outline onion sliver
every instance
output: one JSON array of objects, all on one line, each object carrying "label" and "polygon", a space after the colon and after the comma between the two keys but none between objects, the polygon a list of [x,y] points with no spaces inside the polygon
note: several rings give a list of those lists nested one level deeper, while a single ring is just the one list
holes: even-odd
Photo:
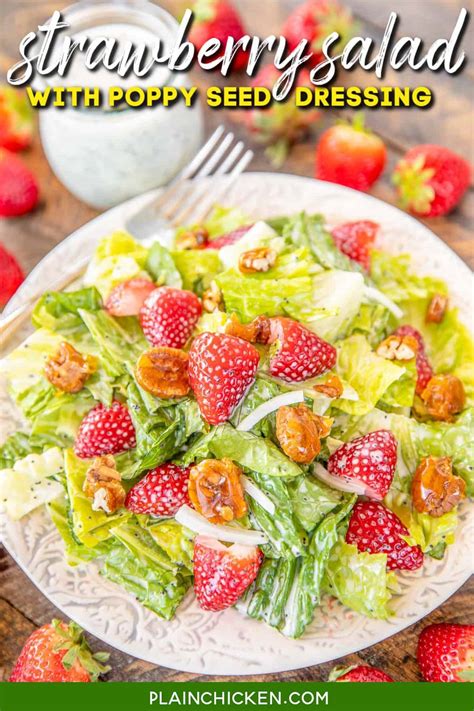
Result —
[{"label": "onion sliver", "polygon": [[365,286],[364,290],[364,294],[369,300],[378,302],[387,308],[398,319],[402,318],[403,314],[403,310],[398,307],[392,300],[380,291],[372,287]]},{"label": "onion sliver", "polygon": [[361,495],[367,495],[367,487],[359,482],[343,476],[335,476],[329,473],[327,469],[320,463],[316,462],[313,468],[313,471],[316,477],[334,489],[345,492],[354,493]]},{"label": "onion sliver", "polygon": [[254,499],[262,508],[272,515],[275,513],[275,505],[267,495],[250,479],[246,476],[242,474],[241,479],[243,487],[250,497]]},{"label": "onion sliver", "polygon": [[266,535],[260,531],[246,529],[210,523],[207,519],[187,505],[183,505],[175,515],[175,519],[182,525],[199,534],[212,537],[222,541],[251,546],[266,544],[268,540]]},{"label": "onion sliver", "polygon": [[291,391],[277,396],[269,400],[258,407],[246,417],[242,421],[237,427],[236,429],[240,431],[249,431],[263,418],[280,407],[286,405],[304,402],[304,390],[298,390],[296,391]]}]

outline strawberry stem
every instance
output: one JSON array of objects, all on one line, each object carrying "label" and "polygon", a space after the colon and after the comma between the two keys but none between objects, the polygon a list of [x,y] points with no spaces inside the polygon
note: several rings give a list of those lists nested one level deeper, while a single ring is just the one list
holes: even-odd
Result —
[{"label": "strawberry stem", "polygon": [[110,666],[103,664],[109,659],[109,654],[105,652],[101,652],[92,654],[81,627],[72,621],[67,625],[60,620],[54,619],[52,623],[59,640],[53,651],[67,650],[62,659],[62,663],[66,670],[70,670],[74,665],[77,662],[88,672],[93,682],[97,681],[100,674],[105,674],[110,670]]},{"label": "strawberry stem", "polygon": [[435,196],[435,190],[429,182],[436,172],[431,168],[424,168],[425,161],[424,156],[420,155],[414,161],[401,160],[398,165],[392,177],[392,182],[398,189],[399,197],[401,206],[420,214],[428,213],[432,202]]}]

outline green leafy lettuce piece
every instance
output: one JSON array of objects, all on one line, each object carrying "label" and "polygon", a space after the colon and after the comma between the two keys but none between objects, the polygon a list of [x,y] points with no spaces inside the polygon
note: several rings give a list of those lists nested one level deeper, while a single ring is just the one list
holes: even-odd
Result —
[{"label": "green leafy lettuce piece", "polygon": [[180,288],[182,287],[182,281],[181,276],[176,266],[169,250],[159,242],[154,242],[150,248],[146,264],[146,268],[148,272],[153,278],[154,282],[158,285],[165,285]]},{"label": "green leafy lettuce piece", "polygon": [[148,528],[150,534],[159,546],[169,557],[174,562],[190,571],[193,571],[194,533],[190,531],[172,519],[155,522],[150,522]]},{"label": "green leafy lettuce piece", "polygon": [[238,609],[254,619],[261,619],[271,626],[278,627],[282,622],[287,601],[291,590],[298,565],[296,557],[275,559],[265,558],[254,583],[247,590],[237,604]]},{"label": "green leafy lettuce piece", "polygon": [[148,530],[140,525],[136,517],[132,516],[118,525],[112,526],[111,531],[112,535],[116,538],[138,558],[143,565],[158,566],[166,570],[176,572],[177,567],[168,556],[157,544]]},{"label": "green leafy lettuce piece", "polygon": [[287,484],[294,513],[297,518],[306,531],[312,531],[319,522],[340,504],[343,497],[342,493],[333,489],[321,482],[313,476],[307,475],[292,480]]},{"label": "green leafy lettuce piece", "polygon": [[184,231],[204,226],[208,233],[210,238],[212,239],[233,231],[241,227],[248,225],[251,221],[239,208],[230,208],[219,205],[215,205],[211,213],[203,225],[195,225],[178,230],[177,235]]},{"label": "green leafy lettuce piece", "polygon": [[[287,387],[281,383],[257,375],[255,381],[244,398],[235,410],[230,420],[231,424],[237,427],[241,421],[258,407],[264,403],[281,394],[288,391]],[[257,423],[252,430],[253,433],[262,435],[272,439],[275,429],[276,412],[272,412]]]},{"label": "green leafy lettuce piece", "polygon": [[77,394],[59,393],[54,392],[52,396],[38,414],[32,420],[30,441],[33,446],[43,446],[47,443],[51,446],[67,447],[73,442],[83,417],[94,407],[95,403],[88,391],[84,390]]},{"label": "green leafy lettuce piece", "polygon": [[38,301],[32,313],[32,323],[37,328],[47,328],[52,331],[56,331],[64,334],[83,326],[82,320],[79,314],[79,310],[96,311],[102,307],[102,301],[100,295],[96,288],[91,287],[69,292],[46,292]]},{"label": "green leafy lettuce piece", "polygon": [[325,228],[323,215],[308,215],[303,212],[288,219],[282,230],[283,237],[295,245],[305,247],[310,253],[317,263],[327,269],[339,269],[351,271],[360,271],[359,265],[344,255],[336,246],[329,232]]},{"label": "green leafy lettuce piece", "polygon": [[391,325],[392,316],[389,310],[380,304],[372,303],[373,304],[362,303],[359,308],[359,312],[353,320],[349,329],[347,335],[352,335],[356,333],[361,333],[368,341],[372,347],[376,346],[387,336],[388,332],[392,330]]},{"label": "green leafy lettuce piece", "polygon": [[106,549],[106,543],[100,544],[92,548],[90,548],[79,542],[75,537],[72,529],[70,512],[67,501],[64,497],[59,497],[46,505],[52,521],[56,527],[63,541],[66,560],[69,565],[74,566],[96,559],[99,555],[103,554]]},{"label": "green leafy lettuce piece", "polygon": [[331,595],[336,597],[346,606],[365,616],[382,619],[388,619],[391,614],[388,605],[391,595],[390,588],[394,586],[395,575],[386,571],[387,558],[386,554],[372,554],[364,552],[359,552],[356,546],[348,544],[341,539],[332,550],[326,569],[323,584],[324,590]]},{"label": "green leafy lettuce piece", "polygon": [[405,371],[402,377],[392,383],[386,391],[381,399],[384,405],[395,408],[411,408],[414,400],[417,377],[416,361],[414,357],[411,361],[404,361],[403,364]]},{"label": "green leafy lettuce piece", "polygon": [[95,251],[84,277],[84,283],[88,286],[95,286],[105,300],[114,287],[120,283],[136,277],[149,278],[145,268],[148,255],[148,250],[133,239],[131,235],[123,231],[117,231],[102,239]]},{"label": "green leafy lettuce piece", "polygon": [[221,265],[217,251],[210,249],[202,249],[200,250],[173,250],[171,253],[174,263],[182,279],[183,288],[189,290],[193,291],[200,295],[208,288],[211,282],[221,270]]},{"label": "green leafy lettuce piece", "polygon": [[436,293],[446,294],[446,285],[444,281],[433,277],[416,275],[411,272],[411,260],[409,255],[403,254],[398,256],[374,250],[371,253],[371,278],[375,285],[392,300],[398,303],[421,299],[426,299]]},{"label": "green leafy lettuce piece", "polygon": [[40,453],[47,445],[45,442],[32,447],[29,434],[17,430],[14,434],[10,435],[0,447],[0,469],[11,468],[16,461],[31,453]]}]

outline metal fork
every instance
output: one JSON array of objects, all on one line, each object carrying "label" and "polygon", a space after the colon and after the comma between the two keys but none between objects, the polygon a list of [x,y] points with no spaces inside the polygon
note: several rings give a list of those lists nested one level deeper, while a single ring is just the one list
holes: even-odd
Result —
[{"label": "metal fork", "polygon": [[[160,194],[128,219],[125,224],[126,229],[139,241],[148,240],[185,223],[196,224],[203,222],[215,203],[221,200],[230,189],[237,178],[246,168],[253,158],[253,152],[245,147],[244,143],[240,141],[234,144],[234,133],[225,133],[224,126],[220,125],[185,168],[176,176]],[[30,315],[36,302],[44,292],[40,292],[29,298],[22,304],[0,320],[0,335],[3,339],[18,325]],[[50,285],[47,291],[55,291],[63,289],[72,283],[84,273],[91,257],[87,257],[76,264],[75,268]],[[208,180],[201,181],[200,178],[222,178],[215,188]]]}]

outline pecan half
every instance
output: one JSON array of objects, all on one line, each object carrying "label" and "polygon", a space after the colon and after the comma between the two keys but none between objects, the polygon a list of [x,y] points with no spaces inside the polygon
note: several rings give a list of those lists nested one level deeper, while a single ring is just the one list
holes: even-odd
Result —
[{"label": "pecan half", "polygon": [[418,348],[418,343],[414,337],[409,335],[403,336],[395,335],[391,335],[379,344],[376,352],[379,356],[389,360],[406,361],[413,359],[416,355]]},{"label": "pecan half", "polygon": [[87,497],[93,500],[92,506],[93,510],[102,510],[109,514],[124,506],[126,495],[125,490],[121,482],[121,474],[117,471],[114,457],[111,455],[105,455],[94,459],[92,464],[87,471],[83,489]]},{"label": "pecan half", "polygon": [[226,327],[226,334],[240,338],[253,343],[267,344],[270,337],[270,320],[268,317],[261,315],[258,316],[248,324],[242,324],[236,315],[232,314],[229,322]]},{"label": "pecan half", "polygon": [[206,228],[200,227],[193,230],[188,230],[181,233],[177,236],[175,241],[177,249],[184,250],[201,249],[209,243],[209,234]]},{"label": "pecan half", "polygon": [[426,323],[441,323],[443,319],[447,309],[448,303],[448,297],[441,294],[434,294],[429,303],[426,314],[425,319]]},{"label": "pecan half", "polygon": [[277,254],[273,249],[266,247],[261,247],[241,253],[239,260],[239,268],[241,272],[246,273],[266,272],[276,264]]},{"label": "pecan half", "polygon": [[225,458],[221,460],[215,459],[206,459],[191,468],[188,486],[188,491],[190,499],[195,508],[212,523],[227,523],[233,520],[241,518],[247,511],[247,507],[241,482],[242,470],[229,459]]},{"label": "pecan half", "polygon": [[433,517],[439,517],[453,509],[465,496],[466,484],[462,478],[452,473],[452,463],[449,457],[438,457],[430,456],[422,459],[415,473],[412,483],[412,489],[413,503],[417,511],[428,514]]},{"label": "pecan half", "polygon": [[283,406],[278,409],[276,417],[276,435],[282,449],[286,455],[296,462],[309,464],[321,452],[321,439],[329,434],[332,423],[332,419],[315,415],[304,403],[296,406]]},{"label": "pecan half", "polygon": [[138,358],[136,369],[136,379],[141,387],[157,397],[165,399],[183,397],[189,392],[188,367],[188,354],[179,349],[163,346],[159,346],[145,352]]},{"label": "pecan half", "polygon": [[458,377],[451,374],[439,374],[433,376],[429,381],[419,398],[415,399],[414,408],[415,412],[418,416],[448,422],[453,421],[455,415],[460,413],[464,409],[465,401],[465,393],[463,383]]},{"label": "pecan half", "polygon": [[222,302],[222,294],[220,290],[215,281],[212,281],[209,288],[204,291],[202,297],[202,304],[204,311],[211,313],[219,309]]},{"label": "pecan half", "polygon": [[80,353],[70,344],[66,342],[62,342],[55,354],[49,357],[45,365],[45,376],[52,385],[63,392],[72,393],[77,393],[83,388],[85,383],[88,378],[96,369],[96,360],[91,356],[84,356]]},{"label": "pecan half", "polygon": [[321,383],[313,386],[313,389],[329,398],[333,399],[341,397],[343,390],[343,385],[339,377],[335,374],[331,374],[324,383]]}]

